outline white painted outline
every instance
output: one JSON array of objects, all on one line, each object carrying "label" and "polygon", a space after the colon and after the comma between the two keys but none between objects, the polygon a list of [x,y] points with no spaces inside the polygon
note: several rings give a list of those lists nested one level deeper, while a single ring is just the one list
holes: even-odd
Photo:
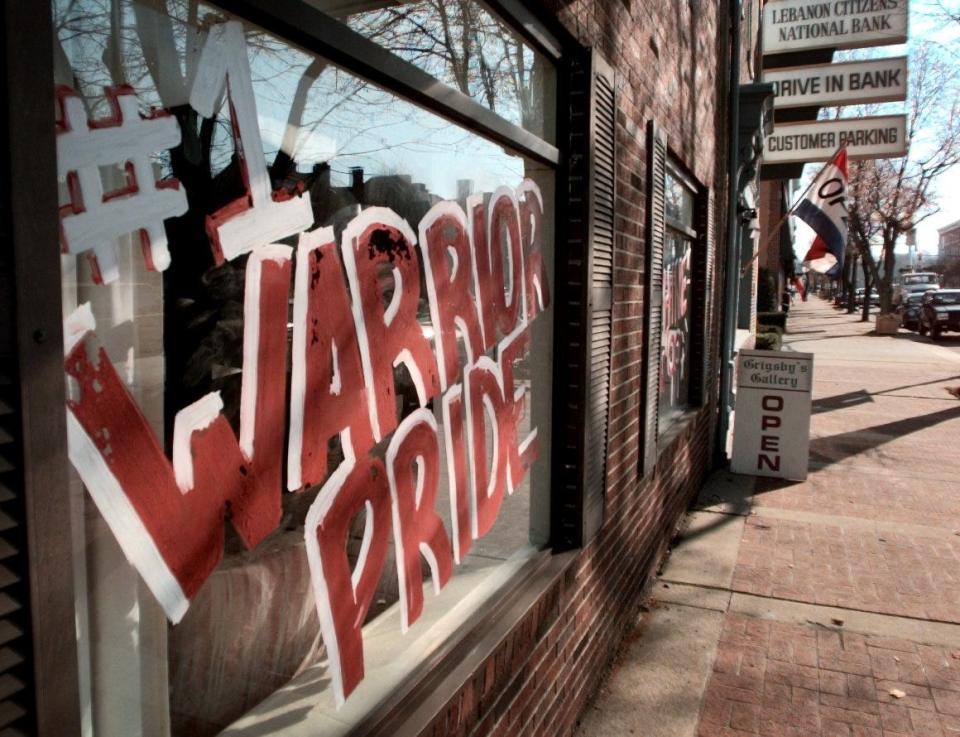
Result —
[{"label": "white painted outline", "polygon": [[[487,263],[490,264],[490,233],[486,232],[486,243],[482,244],[477,243],[473,225],[474,219],[474,211],[479,208],[483,211],[483,194],[471,194],[466,199],[466,216],[468,225],[467,229],[471,259],[471,268],[473,283],[473,293],[475,306],[478,314],[483,347],[487,349],[493,342],[495,335],[487,336],[483,310],[477,253],[477,249],[482,246],[487,252]],[[493,320],[494,335],[496,331],[496,321]],[[486,223],[486,214],[484,210],[484,222]]]},{"label": "white painted outline", "polygon": [[203,118],[211,118],[219,109],[224,93],[228,94],[234,118],[233,122],[239,139],[235,144],[246,174],[250,207],[229,217],[219,224],[217,231],[220,249],[225,260],[229,261],[271,242],[306,230],[315,222],[309,196],[295,196],[279,201],[273,199],[273,192],[264,154],[243,26],[237,21],[228,21],[211,26],[198,61],[196,75],[191,86],[189,103]]},{"label": "white painted outline", "polygon": [[[187,611],[190,602],[119,482],[94,442],[69,407],[66,411],[68,454],[71,462],[114,535],[126,558],[140,575],[172,623],[177,624]],[[74,310],[65,321],[64,331],[68,354],[94,332],[96,323],[89,303],[84,303]]]},{"label": "white painted outline", "polygon": [[254,455],[256,424],[256,410],[258,391],[258,360],[260,353],[260,307],[262,266],[265,261],[272,261],[282,266],[291,260],[293,248],[278,244],[268,244],[251,253],[246,264],[243,320],[244,324],[243,345],[243,364],[240,407],[240,432],[239,445],[247,460],[251,460]]},{"label": "white painted outline", "polygon": [[[333,612],[333,607],[323,570],[323,565],[317,538],[317,531],[332,507],[337,497],[356,465],[356,458],[347,428],[346,441],[343,445],[344,459],[324,484],[308,511],[305,521],[305,544],[316,606],[323,640],[328,652],[328,666],[336,709],[343,706],[345,699],[339,645]],[[353,583],[353,602],[356,606],[356,585]],[[367,516],[372,523],[373,514]],[[351,583],[355,577],[351,574]]]},{"label": "white painted outline", "polygon": [[[377,407],[377,387],[375,386],[370,343],[364,316],[356,257],[357,241],[369,227],[380,225],[397,230],[407,241],[411,249],[417,249],[417,238],[405,220],[387,207],[369,207],[361,212],[348,223],[341,236],[341,255],[349,286],[351,307],[357,336],[372,432],[375,441],[380,442],[383,438]],[[412,361],[406,364],[414,382],[421,381],[416,386],[421,405],[425,404],[426,391],[418,370]],[[399,299],[400,288],[394,290],[394,299]],[[393,366],[397,365],[400,356],[394,358]]]},{"label": "white painted outline", "polygon": [[84,302],[74,309],[64,322],[64,331],[65,355],[69,355],[77,345],[85,339],[88,334],[96,330],[96,322],[90,302]]},{"label": "white painted outline", "polygon": [[220,416],[224,405],[218,390],[207,394],[178,412],[175,417],[172,456],[172,462],[175,480],[182,494],[187,494],[194,489],[194,464],[191,446],[193,434],[206,429]]},{"label": "white painted outline", "polygon": [[[436,278],[429,252],[427,234],[430,228],[441,218],[450,217],[458,223],[467,237],[468,250],[474,276],[475,292],[478,292],[476,260],[466,213],[456,202],[444,201],[433,206],[422,219],[419,224],[420,250],[424,271],[431,322],[435,330],[434,351],[436,358],[441,391],[446,391],[450,386],[447,380],[446,356],[443,348],[444,342],[442,314],[444,307],[440,302],[436,286]],[[467,366],[473,362],[474,357],[466,321],[458,314],[454,319],[454,324],[459,330],[467,356]],[[446,255],[451,253],[453,262],[447,280],[452,283],[460,267],[460,260],[455,247],[444,244],[444,262],[446,266]],[[475,297],[472,303],[477,323],[483,341],[482,315],[478,312],[479,298]]]},{"label": "white painted outline", "polygon": [[[184,214],[188,208],[186,193],[174,179],[170,182],[178,186],[158,187],[150,157],[153,153],[174,148],[181,143],[181,131],[176,118],[165,114],[149,117],[140,115],[138,98],[130,87],[117,91],[107,90],[108,97],[115,106],[116,124],[91,128],[82,99],[73,92],[61,95],[62,109],[66,130],[58,131],[56,143],[59,177],[65,177],[73,171],[84,210],[60,217],[65,245],[71,254],[87,253],[93,256],[103,283],[113,283],[120,277],[116,238],[132,234],[136,242],[147,245],[149,250],[148,269],[164,272],[171,262],[163,221]],[[135,185],[133,191],[107,199],[98,167],[112,164],[124,168],[128,163],[132,166]]]},{"label": "white painted outline", "polygon": [[129,499],[94,443],[70,409],[66,411],[68,451],[71,462],[114,535],[125,556],[141,576],[172,624],[177,624],[187,611],[190,602],[156,545]]},{"label": "white painted outline", "polygon": [[[489,257],[488,262],[492,267],[493,241],[494,243],[493,218],[498,201],[502,198],[508,199],[512,204],[518,236],[522,241],[516,244],[521,255],[520,264],[514,264],[512,243],[508,244],[506,250],[509,273],[509,279],[506,273],[502,274],[502,280],[498,287],[502,292],[509,295],[509,299],[504,298],[505,305],[512,310],[515,306],[518,299],[522,302],[523,298],[525,275],[523,265],[522,233],[519,215],[520,211],[518,199],[513,188],[506,186],[500,186],[492,194],[489,201],[486,214],[486,222]],[[520,295],[514,294],[515,272],[519,268]],[[518,322],[525,321],[525,316],[518,314]],[[507,241],[511,240],[509,226],[507,232]]]},{"label": "white painted outline", "polygon": [[[310,254],[324,245],[335,242],[333,227],[323,227],[315,230],[301,233],[297,244],[294,282],[293,327],[291,358],[290,417],[288,436],[287,469],[287,490],[293,492],[302,488],[302,457],[306,394],[308,311],[310,290]],[[336,345],[333,341],[334,362],[336,366]],[[335,376],[339,380],[339,370]]]},{"label": "white painted outline", "polygon": [[[448,490],[451,513],[452,540],[454,559],[457,564],[461,564],[464,555],[460,549],[460,534],[457,478],[453,431],[453,425],[450,415],[450,405],[455,401],[460,401],[463,406],[463,384],[457,383],[450,387],[441,397],[441,409],[443,430],[444,452],[447,468]],[[469,449],[464,448],[467,458],[467,464],[466,473],[470,474],[469,455]],[[468,502],[468,513],[469,515],[470,478],[466,479]],[[468,438],[464,441],[469,442]]]},{"label": "white painted outline", "polygon": [[[398,453],[409,434],[421,424],[429,425],[436,443],[438,462],[439,460],[439,442],[437,421],[432,412],[424,407],[411,413],[401,422],[392,436],[386,451],[385,460],[390,491],[397,575],[400,602],[401,630],[405,634],[409,629],[409,611],[410,603],[407,598],[403,527],[399,510],[399,498],[395,467]],[[423,553],[425,547],[430,553],[424,555],[430,568],[435,594],[440,592],[438,560],[435,553],[424,540],[419,543],[419,552]],[[420,500],[423,491],[425,460],[422,455],[418,455],[418,485],[414,505],[414,516],[420,513]]]},{"label": "white painted outline", "polygon": [[[491,372],[500,391],[501,401],[505,401],[502,372],[498,363],[484,354],[475,363],[464,370],[464,402],[466,423],[468,471],[471,537],[475,540],[480,538],[479,529],[478,498],[479,491],[476,482],[477,462],[487,463],[485,457],[481,460],[475,457],[475,440],[472,403],[470,399],[470,376],[474,370]],[[492,423],[494,439],[492,463],[487,466],[488,472],[487,488],[484,492],[486,499],[491,498],[499,468],[499,429],[495,410],[488,395],[483,392],[484,413]],[[486,449],[486,438],[482,446]],[[505,474],[509,481],[509,473]]]},{"label": "white painted outline", "polygon": [[[529,300],[533,299],[533,295],[527,295],[526,290],[527,279],[526,270],[526,257],[533,253],[533,244],[537,241],[536,223],[535,219],[531,218],[531,233],[530,254],[524,252],[522,246],[523,223],[521,221],[521,251],[524,261],[524,303],[523,307],[525,316],[534,310],[529,309]],[[543,198],[539,188],[532,179],[527,178],[522,181],[518,191],[518,201],[524,201],[529,196],[534,196],[538,203],[542,220],[544,213]],[[543,296],[543,286],[541,282],[541,274],[535,271],[529,278],[533,285],[536,295],[536,311],[544,312],[546,308]],[[540,258],[542,262],[542,228],[540,234],[541,240]]]}]

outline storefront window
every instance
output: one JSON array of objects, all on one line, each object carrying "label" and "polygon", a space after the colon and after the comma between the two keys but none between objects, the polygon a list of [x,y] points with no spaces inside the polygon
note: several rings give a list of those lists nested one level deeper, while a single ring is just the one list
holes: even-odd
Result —
[{"label": "storefront window", "polygon": [[306,0],[311,4],[332,15],[343,19],[352,29],[422,69],[451,87],[473,98],[505,119],[553,143],[555,134],[554,107],[555,73],[553,64],[523,40],[521,36],[477,0],[405,0],[387,5],[344,2],[337,0]]},{"label": "storefront window", "polygon": [[662,437],[690,406],[691,342],[691,313],[692,301],[691,278],[692,253],[697,236],[694,226],[695,192],[677,171],[668,166],[666,175],[665,196],[666,227],[663,260],[663,310],[659,405],[659,432]]},{"label": "storefront window", "polygon": [[[554,170],[440,117],[211,5],[189,0],[54,0],[55,63],[71,460],[77,472],[72,488],[80,682],[88,735],[213,735],[239,720],[252,732],[332,734],[403,678],[441,633],[451,632],[506,581],[517,562],[547,542],[552,364]],[[548,138],[552,135],[552,68],[479,5],[412,3],[375,11],[325,10],[510,120]],[[448,12],[461,37],[474,22],[464,89],[451,56],[410,48],[436,41],[422,26]],[[487,73],[505,97],[489,95]]]}]

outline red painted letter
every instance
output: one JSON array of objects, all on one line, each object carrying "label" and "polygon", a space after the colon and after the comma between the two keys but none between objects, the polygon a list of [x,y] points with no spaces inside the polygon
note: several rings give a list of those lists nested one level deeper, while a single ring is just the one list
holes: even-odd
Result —
[{"label": "red painted letter", "polygon": [[[396,390],[392,369],[401,363],[405,365],[415,386],[421,408],[440,391],[434,354],[417,318],[420,291],[419,262],[414,246],[416,238],[405,221],[388,208],[370,207],[348,223],[342,237],[342,255],[351,290],[353,314],[358,337],[374,437],[378,442],[395,429],[397,424]],[[384,306],[384,287],[380,279],[382,269],[391,269],[394,288],[388,306]]]},{"label": "red painted letter", "polygon": [[374,445],[354,323],[350,313],[350,304],[343,278],[340,256],[334,240],[333,228],[321,228],[301,235],[297,251],[293,326],[290,427],[288,453],[288,489],[295,491],[322,481],[327,477],[328,441],[339,433],[342,445],[351,444],[356,455],[363,455]]},{"label": "red painted letter", "polygon": [[391,440],[386,453],[386,462],[392,501],[402,628],[403,632],[420,617],[423,606],[423,580],[420,559],[421,553],[429,563],[435,594],[447,583],[452,572],[452,556],[449,539],[443,524],[435,509],[440,467],[437,423],[429,409],[418,409],[402,421]]},{"label": "red painted letter", "polygon": [[[390,496],[384,464],[378,459],[366,457],[355,460],[350,449],[345,449],[347,458],[330,477],[311,506],[305,522],[306,547],[323,639],[329,654],[329,666],[336,704],[341,705],[364,677],[362,628],[384,566],[390,532]],[[361,511],[365,511],[365,527],[360,553],[352,571],[345,545],[352,521]]]},{"label": "red painted letter", "polygon": [[466,351],[466,364],[471,363],[483,353],[483,335],[480,325],[476,302],[471,291],[473,258],[467,231],[466,216],[455,202],[442,202],[432,207],[419,225],[421,249],[424,253],[424,269],[432,322],[436,332],[435,346],[442,390],[456,383],[460,368],[457,336],[458,330],[462,337]]},{"label": "red painted letter", "polygon": [[194,595],[222,557],[224,519],[228,511],[233,525],[248,548],[254,546],[279,524],[285,389],[287,305],[290,275],[290,248],[274,245],[262,247],[250,256],[246,273],[243,382],[241,401],[241,429],[239,446],[227,420],[219,413],[223,405],[217,393],[207,395],[178,413],[175,423],[173,464],[168,461],[155,435],[102,349],[94,353],[86,338],[94,326],[89,308],[80,307],[68,321],[67,372],[76,382],[78,393],[68,404],[69,449],[71,460],[126,554],[174,623],[180,620]]}]

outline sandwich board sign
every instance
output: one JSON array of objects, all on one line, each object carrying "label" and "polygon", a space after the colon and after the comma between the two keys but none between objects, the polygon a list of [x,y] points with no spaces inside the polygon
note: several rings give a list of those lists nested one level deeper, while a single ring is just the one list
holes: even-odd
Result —
[{"label": "sandwich board sign", "polygon": [[842,49],[905,43],[908,31],[908,0],[770,0],[763,8],[763,33],[764,55],[822,48]]},{"label": "sandwich board sign", "polygon": [[771,69],[763,72],[763,81],[774,85],[774,107],[778,109],[813,106],[863,104],[868,103],[902,101],[907,98],[907,79],[908,73],[907,56],[880,59]]},{"label": "sandwich board sign", "polygon": [[741,350],[738,357],[733,449],[731,469],[734,473],[797,480],[806,479],[808,469],[809,437],[813,367],[813,354],[775,351]]},{"label": "sandwich board sign", "polygon": [[828,161],[840,146],[846,144],[849,159],[897,158],[907,154],[906,126],[906,115],[897,115],[827,120],[799,123],[779,123],[765,141],[764,164],[773,164]]}]

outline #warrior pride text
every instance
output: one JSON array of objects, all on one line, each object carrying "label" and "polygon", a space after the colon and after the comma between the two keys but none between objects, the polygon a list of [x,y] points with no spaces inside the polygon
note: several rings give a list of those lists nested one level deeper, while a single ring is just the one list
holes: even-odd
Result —
[{"label": "#warrior pride text", "polygon": [[[335,698],[340,705],[364,677],[362,627],[393,538],[404,630],[420,616],[423,607],[421,555],[430,566],[435,590],[439,591],[473,543],[492,528],[504,497],[519,486],[538,453],[536,428],[519,437],[527,397],[514,380],[514,366],[530,349],[530,322],[549,305],[549,287],[541,249],[543,202],[534,182],[466,198],[466,211],[453,201],[435,204],[414,230],[388,208],[371,207],[357,214],[336,241],[332,227],[307,231],[314,221],[308,198],[272,192],[264,161],[242,28],[231,21],[210,28],[190,97],[191,106],[209,118],[213,102],[228,93],[236,146],[249,188],[245,196],[207,217],[207,231],[219,263],[247,253],[239,439],[222,413],[222,399],[215,391],[179,411],[174,424],[172,460],[167,458],[148,422],[96,340],[91,308],[84,304],[67,320],[65,368],[72,385],[67,417],[70,458],[123,549],[173,622],[180,621],[194,595],[221,560],[226,516],[248,548],[259,544],[280,522],[283,468],[291,493],[323,483],[306,517],[305,542]],[[57,162],[70,187],[71,203],[62,209],[62,247],[68,253],[88,253],[102,282],[116,278],[113,237],[138,232],[148,267],[164,270],[170,261],[161,221],[185,211],[177,182],[154,183],[145,153],[179,144],[179,129],[165,113],[139,116],[130,88],[108,90],[115,117],[89,125],[71,90],[61,89]],[[97,187],[96,166],[131,161],[127,188],[105,196]],[[419,409],[398,418],[395,369],[403,365],[415,388]],[[352,569],[345,548],[352,519],[365,511],[365,529],[359,558]],[[435,509],[442,462],[447,470],[452,527],[449,535]],[[416,317],[421,290],[426,292],[434,335],[432,343]],[[338,437],[345,459],[327,475],[328,444]],[[288,308],[293,275],[293,340],[288,347]],[[271,242],[299,233],[297,249]],[[393,294],[384,289],[384,272],[392,274]],[[487,460],[487,436],[493,436],[493,459]],[[132,211],[149,220],[130,223]],[[291,364],[289,396],[287,392],[288,352]]]}]

